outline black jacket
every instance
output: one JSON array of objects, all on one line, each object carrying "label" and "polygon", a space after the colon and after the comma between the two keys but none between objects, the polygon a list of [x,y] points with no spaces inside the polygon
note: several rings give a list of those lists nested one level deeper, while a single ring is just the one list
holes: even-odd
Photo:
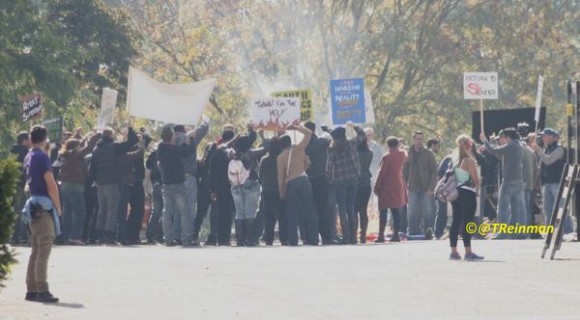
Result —
[{"label": "black jacket", "polygon": [[16,156],[17,160],[20,164],[21,179],[19,185],[23,187],[25,184],[26,179],[25,178],[23,171],[23,167],[22,166],[24,159],[29,151],[28,148],[22,145],[13,145],[10,150],[11,154]]},{"label": "black jacket", "polygon": [[185,144],[177,146],[172,144],[162,142],[159,145],[157,151],[157,156],[162,178],[162,183],[165,185],[170,185],[181,184],[185,182],[185,173],[183,159],[195,153],[196,151],[196,147],[195,143]]},{"label": "black jacket", "polygon": [[309,169],[307,169],[307,173],[310,179],[324,178],[326,173],[326,169],[328,156],[328,150],[330,143],[330,139],[323,139],[313,135],[309,144],[306,149],[306,153],[309,158],[311,163]]},{"label": "black jacket", "polygon": [[95,180],[98,185],[118,184],[120,181],[118,166],[118,159],[129,151],[137,142],[137,137],[133,129],[129,127],[127,142],[115,143],[111,138],[103,137],[99,142],[92,155],[89,175]]}]

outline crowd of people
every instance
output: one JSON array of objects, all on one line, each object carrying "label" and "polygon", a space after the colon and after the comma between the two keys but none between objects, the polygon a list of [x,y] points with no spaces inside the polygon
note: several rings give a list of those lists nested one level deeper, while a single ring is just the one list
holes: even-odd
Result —
[{"label": "crowd of people", "polygon": [[[316,124],[310,121],[301,126],[291,126],[269,138],[250,124],[240,133],[231,125],[224,126],[220,137],[215,141],[200,145],[209,132],[210,120],[204,116],[199,125],[189,131],[182,125],[162,127],[161,142],[154,144],[151,136],[143,127],[138,131],[129,126],[120,141],[111,128],[83,135],[81,128],[66,134],[53,150],[43,147],[50,159],[51,170],[60,192],[62,234],[56,240],[58,244],[80,245],[93,244],[126,245],[162,243],[167,246],[232,245],[232,226],[237,246],[273,245],[277,239],[282,245],[325,245],[366,243],[369,234],[378,231],[375,242],[441,238],[448,232],[452,248],[456,247],[458,235],[462,235],[465,246],[470,247],[470,235],[460,229],[468,222],[474,221],[479,196],[481,216],[493,221],[526,225],[535,223],[534,196],[540,185],[543,189],[544,211],[549,222],[558,191],[560,178],[566,161],[566,150],[558,143],[559,133],[552,129],[544,130],[540,143],[536,143],[535,135],[521,137],[515,129],[508,127],[490,140],[483,133],[480,138],[483,143],[478,148],[470,137],[462,135],[457,138],[452,154],[440,157],[441,142],[436,139],[425,140],[423,132],[415,132],[411,146],[405,146],[402,138],[390,137],[382,144],[374,140],[373,129],[349,125],[317,130]],[[452,223],[448,225],[448,204],[433,197],[436,184],[451,168],[460,184],[458,199],[452,203]],[[24,165],[34,142],[28,132],[18,134],[16,145],[11,150]],[[29,178],[24,171],[15,205],[17,213],[22,211],[28,195],[33,195]],[[20,218],[13,237],[13,243],[30,243],[29,230]],[[497,211],[491,205],[489,187],[498,184],[498,170],[501,176]],[[369,206],[379,210],[379,230],[369,230]],[[208,215],[210,228],[208,239],[199,239],[201,227]],[[292,142],[292,131],[300,132],[301,140]],[[144,215],[146,203],[151,203],[151,215]],[[511,234],[497,234],[497,238],[512,238]],[[567,232],[572,231],[571,221],[566,221]],[[140,235],[145,224],[145,239]],[[522,239],[532,235],[517,235]],[[481,166],[481,177],[476,169]]]}]

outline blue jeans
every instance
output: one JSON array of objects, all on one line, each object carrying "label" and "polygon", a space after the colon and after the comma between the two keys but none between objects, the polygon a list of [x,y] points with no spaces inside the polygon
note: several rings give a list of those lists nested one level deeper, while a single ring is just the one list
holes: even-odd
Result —
[{"label": "blue jeans", "polygon": [[235,220],[250,219],[255,219],[257,214],[258,207],[260,199],[260,185],[258,181],[249,179],[242,185],[238,185],[232,186],[232,195],[234,200],[235,210]]},{"label": "blue jeans", "polygon": [[[434,227],[434,211],[433,204],[434,206],[433,195],[429,195],[426,191],[413,191],[409,193],[408,216],[409,214],[409,235],[420,235],[425,234],[426,230]],[[421,220],[423,220],[423,224],[421,226]]]},{"label": "blue jeans", "polygon": [[[197,178],[195,175],[187,174],[186,173],[184,185],[186,190],[187,202],[187,210],[193,218],[194,222],[197,211],[198,186]],[[178,225],[176,231],[180,231],[180,227]],[[175,233],[178,234],[180,233]]]},{"label": "blue jeans", "polygon": [[84,225],[86,214],[84,191],[84,184],[80,184],[62,183],[60,191],[63,203],[63,214],[62,218],[63,222],[63,238],[65,241],[70,240],[81,240],[84,229]]},{"label": "blue jeans", "polygon": [[525,200],[524,184],[523,181],[517,181],[513,182],[502,182],[499,192],[498,207],[499,223],[517,223],[521,225],[526,225],[528,223]]},{"label": "blue jeans", "polygon": [[[547,225],[550,224],[552,215],[558,194],[559,190],[559,183],[552,183],[548,184],[543,184],[543,195],[544,211],[546,218],[545,224]],[[568,233],[573,232],[573,228],[571,218],[569,214],[564,223],[564,233]]]},{"label": "blue jeans", "polygon": [[[164,205],[163,212],[163,229],[165,236],[165,241],[170,242],[176,240],[178,236],[181,236],[182,244],[187,244],[193,240],[193,220],[192,213],[187,211],[187,196],[184,184],[177,184],[173,185],[163,185],[163,201]],[[181,232],[180,234],[176,234],[174,229],[175,217],[180,216]]]},{"label": "blue jeans", "polygon": [[314,205],[311,185],[307,176],[301,176],[288,182],[286,189],[286,207],[287,225],[288,231],[287,235],[288,239],[288,244],[294,246],[298,245],[298,236],[297,232],[299,227],[305,244],[318,245],[318,221]]},{"label": "blue jeans", "polygon": [[355,208],[355,202],[357,191],[358,181],[354,179],[348,179],[350,180],[335,181],[332,185],[338,209],[340,219],[343,241],[351,243],[356,243],[357,235],[357,229],[358,223]]}]

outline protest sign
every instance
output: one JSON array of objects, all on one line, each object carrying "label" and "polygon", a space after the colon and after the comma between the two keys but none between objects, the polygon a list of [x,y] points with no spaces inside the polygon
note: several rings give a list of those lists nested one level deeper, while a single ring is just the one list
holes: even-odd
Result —
[{"label": "protest sign", "polygon": [[295,98],[299,98],[301,105],[301,111],[300,109],[301,114],[300,121],[308,121],[312,119],[312,95],[311,90],[307,89],[302,89],[300,90],[295,90],[276,92],[272,93],[272,97]]},{"label": "protest sign", "polygon": [[42,93],[35,93],[20,98],[22,105],[22,121],[28,121],[40,117],[42,110]]},{"label": "protest sign", "polygon": [[63,121],[63,117],[58,117],[49,119],[43,121],[42,124],[43,125],[47,128],[49,140],[52,142],[60,142],[62,139]]},{"label": "protest sign", "polygon": [[544,77],[540,76],[539,75],[538,81],[537,94],[535,108],[536,106],[535,115],[535,124],[536,122],[535,133],[538,129],[538,126],[537,126],[539,122],[540,116],[541,105],[543,88]]},{"label": "protest sign", "polygon": [[112,123],[114,118],[114,113],[118,95],[118,91],[108,88],[103,88],[102,98],[101,103],[101,108],[99,116],[97,123],[97,128],[103,128]]},{"label": "protest sign", "polygon": [[351,121],[354,123],[366,123],[365,97],[364,86],[364,81],[361,77],[354,79],[349,79],[331,80],[330,85],[331,107],[332,123],[335,125],[340,125],[345,124]]},{"label": "protest sign", "polygon": [[253,99],[251,107],[252,119],[256,127],[265,130],[281,130],[285,128],[289,125],[300,125],[300,100],[297,98],[264,98],[262,99]]},{"label": "protest sign", "polygon": [[498,99],[498,77],[497,72],[474,72],[472,73],[464,73],[464,79],[463,83],[464,93],[464,100],[479,100],[481,99],[492,100]]},{"label": "protest sign", "polygon": [[[373,104],[372,97],[369,91],[365,90],[365,110],[366,108],[365,115],[366,119],[366,124],[374,124],[375,120],[374,109]],[[362,124],[364,123],[359,123]]]},{"label": "protest sign", "polygon": [[134,116],[168,123],[188,125],[197,125],[202,114],[210,98],[216,83],[216,79],[211,79],[195,82],[180,84],[168,84],[159,82],[149,76],[140,70],[130,67],[129,76],[127,107],[130,115]]}]

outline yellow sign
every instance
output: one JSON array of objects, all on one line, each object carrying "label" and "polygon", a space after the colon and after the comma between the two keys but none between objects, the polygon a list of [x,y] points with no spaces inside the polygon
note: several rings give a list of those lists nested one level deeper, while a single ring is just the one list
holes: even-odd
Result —
[{"label": "yellow sign", "polygon": [[574,114],[574,108],[573,104],[568,104],[566,105],[567,115],[568,117],[572,117]]},{"label": "yellow sign", "polygon": [[295,98],[299,98],[301,102],[301,121],[308,121],[312,119],[312,93],[310,89],[302,89],[300,90],[293,90],[276,92],[272,93],[272,97]]}]

